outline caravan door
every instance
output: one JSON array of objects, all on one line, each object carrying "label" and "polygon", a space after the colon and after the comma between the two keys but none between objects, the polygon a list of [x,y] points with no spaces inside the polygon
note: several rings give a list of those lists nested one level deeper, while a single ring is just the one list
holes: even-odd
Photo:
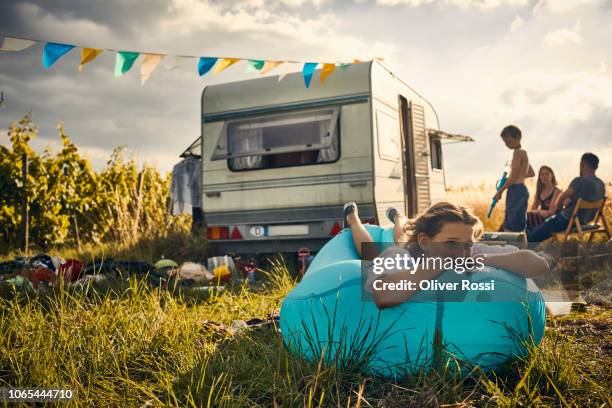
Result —
[{"label": "caravan door", "polygon": [[399,95],[399,104],[402,138],[402,151],[405,199],[405,212],[411,218],[426,210],[431,205],[429,161],[430,154],[428,146],[425,122],[425,114],[423,106],[410,102],[404,97]]}]

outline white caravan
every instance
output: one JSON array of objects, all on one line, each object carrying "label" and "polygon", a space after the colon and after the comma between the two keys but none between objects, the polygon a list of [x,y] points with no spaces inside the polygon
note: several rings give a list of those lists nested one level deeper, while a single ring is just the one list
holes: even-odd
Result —
[{"label": "white caravan", "polygon": [[203,90],[201,107],[202,209],[210,244],[219,254],[294,253],[303,248],[315,251],[342,229],[342,204],[352,201],[358,203],[360,216],[364,221],[385,226],[390,224],[385,215],[387,208],[393,206],[413,216],[434,202],[445,199],[445,178],[441,139],[473,140],[467,136],[453,135],[440,131],[437,114],[430,103],[378,62],[368,62],[337,69],[322,85],[319,80],[320,70],[313,76],[310,88],[305,88],[302,73],[289,74],[280,80],[275,76],[209,86]]}]

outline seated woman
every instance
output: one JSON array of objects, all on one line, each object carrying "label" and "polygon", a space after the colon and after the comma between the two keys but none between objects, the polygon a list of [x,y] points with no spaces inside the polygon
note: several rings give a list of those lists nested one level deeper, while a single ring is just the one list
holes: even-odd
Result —
[{"label": "seated woman", "polygon": [[561,193],[561,189],[557,185],[557,181],[554,172],[550,166],[542,165],[539,170],[536,191],[533,203],[531,209],[527,214],[528,216],[527,229],[531,229],[541,224],[549,217],[556,213],[557,209],[557,199]]},{"label": "seated woman", "polygon": [[[517,250],[511,253],[496,253],[495,247],[475,243],[483,230],[480,220],[465,207],[449,202],[440,202],[433,205],[414,220],[410,220],[393,207],[387,211],[387,215],[394,224],[394,239],[397,245],[386,249],[378,256],[384,258],[407,254],[415,258],[422,255],[427,258],[453,258],[474,256],[478,254],[483,255],[483,265],[503,269],[527,277],[541,276],[550,270],[550,260],[529,250]],[[434,264],[434,268],[429,269],[419,266],[416,271],[404,270],[395,270],[385,271],[381,276],[370,273],[365,287],[369,287],[374,279],[382,280],[389,283],[398,282],[407,279],[412,280],[418,288],[420,281],[433,279],[442,273],[443,269],[436,269]],[[356,203],[346,203],[344,210],[346,223],[350,227],[355,247],[360,256],[362,243],[373,242],[372,238],[359,219]],[[379,308],[388,308],[407,301],[417,291],[372,291],[374,299]]]}]

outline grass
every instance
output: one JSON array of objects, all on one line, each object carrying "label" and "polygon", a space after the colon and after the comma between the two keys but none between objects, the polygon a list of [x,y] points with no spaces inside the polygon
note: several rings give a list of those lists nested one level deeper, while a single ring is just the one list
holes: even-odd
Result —
[{"label": "grass", "polygon": [[[503,371],[486,375],[478,372],[461,376],[446,366],[427,373],[421,371],[396,383],[369,376],[351,367],[341,367],[321,361],[306,361],[286,350],[278,333],[270,328],[247,331],[238,336],[227,329],[233,320],[265,317],[279,310],[282,300],[295,284],[283,262],[273,262],[266,283],[254,287],[235,286],[219,292],[206,292],[189,289],[153,288],[137,278],[117,279],[79,289],[72,287],[59,287],[48,293],[18,292],[5,287],[0,293],[0,386],[27,387],[70,387],[77,393],[71,406],[185,406],[222,407],[245,406],[278,407],[324,406],[335,407],[468,407],[472,406],[513,407],[527,406],[574,407],[611,407],[612,367],[612,310],[606,293],[584,312],[572,312],[569,316],[549,319],[542,344],[525,358],[516,360]],[[177,261],[203,261],[206,256],[206,244],[182,231],[166,237],[146,239],[130,244],[84,245],[80,250],[60,249],[64,258],[76,257],[85,261],[101,257],[155,262],[162,254]],[[503,220],[503,202],[499,203],[490,220],[485,217],[493,189],[482,186],[449,189],[446,198],[468,204],[483,221],[486,230],[496,230]]]},{"label": "grass", "polygon": [[112,285],[88,290],[60,287],[46,294],[6,292],[0,300],[0,382],[2,386],[71,387],[76,393],[72,406],[260,406],[264,407],[319,406],[341,407],[468,406],[610,406],[610,328],[612,313],[609,306],[591,306],[586,313],[577,313],[550,321],[543,344],[526,358],[516,361],[500,374],[459,376],[447,368],[428,373],[419,373],[395,383],[318,361],[308,362],[287,352],[275,330],[263,328],[235,335],[210,321],[228,325],[235,319],[263,318],[278,309],[282,300],[295,283],[283,263],[274,262],[266,282],[256,287],[236,286],[226,291],[206,293],[186,289],[181,291],[153,288],[135,279],[117,282]]}]

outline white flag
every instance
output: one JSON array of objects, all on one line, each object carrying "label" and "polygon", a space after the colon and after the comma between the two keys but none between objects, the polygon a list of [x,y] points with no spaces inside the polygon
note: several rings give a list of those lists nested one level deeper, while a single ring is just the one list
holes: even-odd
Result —
[{"label": "white flag", "polygon": [[164,65],[165,68],[169,70],[174,70],[179,68],[183,65],[185,61],[191,58],[192,57],[176,56],[168,56],[168,58],[165,58]]},{"label": "white flag", "polygon": [[36,41],[29,40],[10,37],[4,37],[3,43],[1,48],[0,46],[0,51],[22,51],[32,46]]}]

